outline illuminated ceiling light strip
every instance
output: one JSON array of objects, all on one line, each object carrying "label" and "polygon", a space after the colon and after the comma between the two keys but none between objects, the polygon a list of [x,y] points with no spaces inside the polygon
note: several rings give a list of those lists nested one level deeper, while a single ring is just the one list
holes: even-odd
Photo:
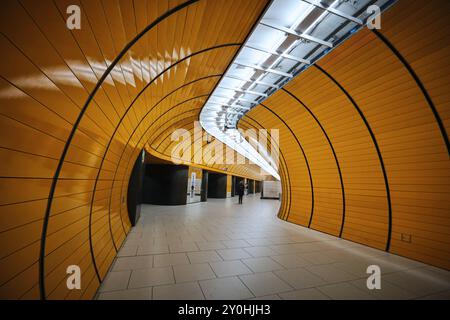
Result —
[{"label": "illuminated ceiling light strip", "polygon": [[277,89],[279,89],[279,87],[273,84],[268,83],[260,81],[256,81],[252,79],[248,79],[242,78],[237,76],[229,75],[226,74],[225,77],[232,79],[238,80],[241,81],[250,82],[261,85],[274,88]]},{"label": "illuminated ceiling light strip", "polygon": [[330,7],[327,7],[323,5],[318,1],[304,0],[300,0],[302,1],[327,11],[335,15],[353,22],[359,25],[363,25],[363,21],[360,19],[356,18],[341,11]]},{"label": "illuminated ceiling light strip", "polygon": [[268,97],[268,95],[263,93],[249,90],[245,90],[237,88],[231,88],[223,86],[220,86],[218,87],[227,90],[229,90],[237,92],[239,92],[243,93],[256,95],[264,97]]},{"label": "illuminated ceiling light strip", "polygon": [[240,65],[249,68],[254,68],[252,69],[263,71],[263,72],[276,74],[285,77],[291,78],[294,76],[288,73],[287,73],[272,69],[266,68],[260,66],[249,64],[244,63],[235,61],[234,64]]},{"label": "illuminated ceiling light strip", "polygon": [[261,25],[267,26],[267,27],[281,31],[291,35],[311,41],[328,47],[332,49],[333,45],[331,42],[325,41],[309,35],[303,33],[303,34],[298,33],[295,31],[291,29],[278,25],[268,22],[261,22]]},{"label": "illuminated ceiling light strip", "polygon": [[[335,0],[330,4],[314,0],[293,0],[285,2],[294,10],[298,7],[298,16],[293,22],[285,23],[284,15],[271,12],[268,20],[265,16],[258,22],[258,26],[266,26],[279,32],[255,27],[249,39],[253,39],[253,33],[256,33],[255,41],[249,41],[244,44],[244,50],[240,51],[232,63],[249,69],[240,71],[229,67],[209,98],[200,114],[200,122],[207,133],[215,137],[279,180],[278,170],[270,155],[258,152],[254,145],[245,140],[236,127],[239,120],[244,114],[267,98],[257,91],[262,91],[267,95],[271,95],[283,86],[298,73],[303,71],[310,65],[316,62],[318,58],[307,59],[311,52],[308,47],[304,47],[309,53],[302,50],[295,54],[291,53],[300,40],[304,40],[321,45],[318,57],[322,57],[334,48],[333,41],[325,41],[312,35],[312,30],[318,29],[318,34],[324,35],[330,33],[329,37],[339,35],[338,31],[348,22],[356,23],[358,30],[363,24],[361,20],[349,13],[336,9],[343,0]],[[248,91],[258,93],[257,101],[239,98],[244,93],[254,94]],[[322,9],[317,19],[310,23],[305,19],[315,10],[319,12],[318,8]],[[284,69],[289,67],[291,63],[283,64],[288,59],[298,63],[288,71]],[[338,40],[344,40],[354,32],[354,28]],[[216,89],[234,90],[218,95]],[[268,91],[260,89],[254,89],[257,85],[266,86]],[[271,0],[272,4],[276,3],[281,4],[283,0]],[[257,53],[245,48],[257,50],[265,54]],[[282,77],[269,77],[268,74],[275,74]],[[299,26],[308,23],[300,31]],[[335,19],[336,15],[344,19]],[[261,47],[259,41],[266,44]],[[249,63],[240,63],[236,61],[245,61]],[[216,103],[210,100],[222,101]],[[228,80],[233,79],[241,82]],[[396,0],[386,0],[391,2]]]},{"label": "illuminated ceiling light strip", "polygon": [[309,60],[303,59],[284,53],[278,53],[277,51],[265,49],[255,45],[246,44],[245,46],[252,49],[267,53],[273,55],[279,56],[280,57],[298,62],[303,63],[310,65],[311,63]]},{"label": "illuminated ceiling light strip", "polygon": [[218,103],[211,102],[211,104],[212,104],[223,107],[236,108],[244,110],[250,110],[250,108],[242,106],[237,105],[233,105]]},{"label": "illuminated ceiling light strip", "polygon": [[227,110],[225,111],[215,110],[215,111],[217,114],[222,113],[226,114],[227,115],[238,115],[242,114],[242,112],[236,111]]},{"label": "illuminated ceiling light strip", "polygon": [[231,100],[237,100],[250,103],[256,104],[260,103],[258,101],[250,100],[244,98],[240,98],[239,96],[239,98],[223,96],[215,94],[210,95],[213,97],[214,97],[226,99]]}]

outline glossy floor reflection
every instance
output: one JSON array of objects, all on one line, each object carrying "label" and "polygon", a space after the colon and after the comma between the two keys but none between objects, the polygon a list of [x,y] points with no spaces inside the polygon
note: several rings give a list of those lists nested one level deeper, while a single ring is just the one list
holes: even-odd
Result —
[{"label": "glossy floor reflection", "polygon": [[[208,203],[200,203],[183,206],[162,206],[144,205],[138,226],[132,229],[98,292],[97,299],[406,299],[450,299],[450,272],[344,240],[282,221],[276,218],[279,202],[275,200],[260,200],[258,195],[244,197],[244,205],[237,205],[237,197],[224,200],[208,199]],[[366,267],[376,264],[381,268],[381,290],[368,290],[366,284]]]}]

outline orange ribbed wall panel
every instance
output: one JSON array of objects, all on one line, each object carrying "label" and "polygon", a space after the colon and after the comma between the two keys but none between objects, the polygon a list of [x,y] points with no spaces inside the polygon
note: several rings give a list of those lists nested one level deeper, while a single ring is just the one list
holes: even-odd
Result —
[{"label": "orange ribbed wall panel", "polygon": [[[376,31],[362,30],[293,80],[285,87],[249,113],[250,117],[259,117],[263,127],[283,128],[287,124],[304,148],[304,152],[311,161],[311,173],[315,195],[316,186],[337,191],[339,175],[332,171],[330,158],[339,164],[345,208],[337,208],[337,192],[315,196],[311,227],[329,233],[339,227],[339,215],[343,220],[341,237],[444,268],[450,269],[450,205],[448,123],[449,98],[448,85],[450,47],[447,24],[449,17],[448,3],[444,1],[427,2],[417,1],[398,1],[382,18],[382,29]],[[291,184],[298,184],[295,170],[306,169],[299,150],[290,143],[279,146],[287,158]],[[300,198],[290,196],[291,207],[304,205]],[[297,223],[290,214],[285,212],[282,216]],[[319,123],[323,130],[316,130]],[[266,113],[268,107],[273,114]],[[296,106],[291,100],[297,100]]]},{"label": "orange ribbed wall panel", "polygon": [[[146,1],[37,1],[25,0],[5,3],[0,14],[0,45],[2,49],[0,64],[0,158],[4,164],[0,180],[2,240],[0,254],[0,298],[89,299],[93,297],[130,227],[126,205],[128,180],[135,159],[150,139],[161,133],[160,126],[170,127],[176,115],[189,109],[198,115],[203,99],[211,92],[268,2],[253,0]],[[82,291],[69,291],[65,283],[67,265],[78,264],[82,270]],[[68,30],[65,19],[67,6],[75,4],[81,8],[81,30]],[[189,97],[195,100],[178,104]],[[22,22],[13,25],[12,20]]]}]

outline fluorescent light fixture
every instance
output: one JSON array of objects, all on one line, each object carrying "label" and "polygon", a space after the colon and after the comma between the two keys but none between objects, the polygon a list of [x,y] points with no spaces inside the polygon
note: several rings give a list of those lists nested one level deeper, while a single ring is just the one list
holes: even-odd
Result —
[{"label": "fluorescent light fixture", "polygon": [[[355,3],[338,0],[331,1],[309,0],[272,0],[270,5],[257,24],[205,104],[200,114],[200,123],[207,133],[229,146],[279,180],[278,168],[274,167],[274,162],[263,149],[258,152],[249,142],[244,139],[236,128],[241,117],[285,85],[294,77],[315,63],[364,26],[368,18],[366,10],[369,5],[377,5],[384,11],[397,1],[395,0],[361,0]],[[257,100],[250,100],[252,95],[258,96]]]}]

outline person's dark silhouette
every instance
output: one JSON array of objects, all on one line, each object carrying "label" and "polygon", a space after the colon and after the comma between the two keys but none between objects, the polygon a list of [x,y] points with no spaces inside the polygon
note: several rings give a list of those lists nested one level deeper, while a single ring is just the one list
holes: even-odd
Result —
[{"label": "person's dark silhouette", "polygon": [[244,203],[243,202],[243,197],[245,189],[245,185],[244,185],[243,181],[241,181],[238,186],[239,203],[240,204]]}]

